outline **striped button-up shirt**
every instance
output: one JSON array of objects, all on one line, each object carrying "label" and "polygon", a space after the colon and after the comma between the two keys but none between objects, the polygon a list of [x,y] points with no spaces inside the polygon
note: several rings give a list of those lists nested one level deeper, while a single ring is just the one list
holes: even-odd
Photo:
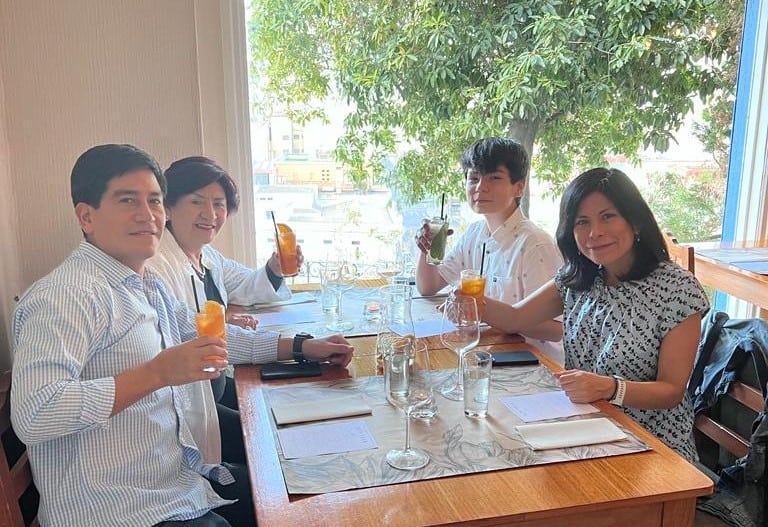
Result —
[{"label": "striped button-up shirt", "polygon": [[[192,519],[228,502],[217,495],[203,476],[227,483],[233,479],[221,465],[204,465],[184,419],[184,408],[189,404],[185,386],[160,388],[111,418],[115,394],[114,375],[153,359],[164,346],[173,346],[195,337],[194,313],[168,293],[160,280],[149,269],[141,276],[91,244],[84,242],[54,271],[33,285],[21,298],[13,317],[14,361],[11,400],[13,428],[27,445],[35,482],[41,496],[39,516],[43,527],[151,526],[163,521]],[[231,363],[266,362],[276,360],[278,334],[248,331],[228,325],[227,347]]]}]

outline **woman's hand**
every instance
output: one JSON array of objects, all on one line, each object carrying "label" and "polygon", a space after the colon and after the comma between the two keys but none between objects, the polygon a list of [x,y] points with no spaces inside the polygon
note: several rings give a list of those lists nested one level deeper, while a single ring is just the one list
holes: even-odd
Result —
[{"label": "woman's hand", "polygon": [[[277,252],[273,252],[270,258],[267,263],[267,266],[274,275],[282,277],[283,275],[282,268],[279,256]],[[300,270],[304,262],[304,258],[302,250],[300,245],[296,245],[296,257],[297,269]]]},{"label": "woman's hand", "polygon": [[236,325],[245,329],[257,329],[258,324],[258,320],[254,317],[250,315],[242,314],[229,314],[227,318],[227,323],[231,324]]},{"label": "woman's hand", "polygon": [[614,392],[616,380],[614,378],[580,370],[566,370],[554,374],[559,381],[562,388],[570,400],[575,403],[590,403],[599,400],[606,400],[611,398]]}]

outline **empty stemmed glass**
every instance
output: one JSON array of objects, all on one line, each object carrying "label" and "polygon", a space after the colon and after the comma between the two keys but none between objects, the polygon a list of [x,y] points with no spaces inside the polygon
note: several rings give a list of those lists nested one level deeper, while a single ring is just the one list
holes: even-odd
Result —
[{"label": "empty stemmed glass", "polygon": [[345,261],[338,262],[328,262],[324,265],[322,279],[326,289],[337,295],[337,305],[338,307],[335,320],[326,326],[329,330],[342,332],[351,330],[354,326],[353,322],[343,318],[342,304],[343,294],[354,287],[354,282],[357,277],[357,270],[356,266]]},{"label": "empty stemmed glass", "polygon": [[432,403],[434,399],[429,358],[429,354],[426,347],[416,348],[413,340],[404,338],[392,345],[389,352],[385,358],[385,365],[388,381],[387,385],[388,395],[388,400],[402,410],[405,414],[405,443],[403,449],[392,449],[386,455],[385,459],[390,466],[403,470],[414,470],[425,466],[430,460],[429,456],[424,450],[410,447],[410,425],[412,411]]},{"label": "empty stemmed glass", "polygon": [[479,332],[480,321],[478,315],[476,301],[471,297],[450,295],[444,306],[441,327],[441,340],[444,345],[455,352],[458,357],[458,363],[455,382],[450,382],[441,389],[441,394],[448,399],[460,401],[465,397],[462,382],[462,358],[465,353],[475,347],[479,342],[480,330]]}]

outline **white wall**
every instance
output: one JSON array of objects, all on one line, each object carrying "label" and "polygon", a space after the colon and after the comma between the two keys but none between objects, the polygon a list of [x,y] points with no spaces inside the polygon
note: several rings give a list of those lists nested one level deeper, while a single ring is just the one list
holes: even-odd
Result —
[{"label": "white wall", "polygon": [[[222,27],[227,28],[229,12],[237,7],[238,0],[0,0],[0,189],[0,244],[0,369],[11,365],[6,337],[14,297],[60,262],[81,239],[69,196],[69,174],[76,157],[92,145],[110,142],[133,143],[155,155],[163,167],[178,157],[203,153],[229,166],[232,147],[228,142],[228,107],[224,74],[226,66],[222,58]],[[232,233],[223,231],[216,243],[225,253],[231,253]]]}]

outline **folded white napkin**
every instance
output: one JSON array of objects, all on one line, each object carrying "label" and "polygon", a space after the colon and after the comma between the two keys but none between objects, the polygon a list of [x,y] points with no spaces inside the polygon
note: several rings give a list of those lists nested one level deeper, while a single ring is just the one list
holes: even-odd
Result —
[{"label": "folded white napkin", "polygon": [[607,418],[596,418],[571,421],[519,425],[517,428],[524,441],[534,450],[542,450],[587,445],[616,441],[626,438],[626,434],[622,431]]},{"label": "folded white napkin", "polygon": [[321,399],[309,402],[276,404],[272,406],[272,412],[278,425],[313,421],[368,414],[372,413],[372,408],[359,397],[351,396],[337,398]]}]

